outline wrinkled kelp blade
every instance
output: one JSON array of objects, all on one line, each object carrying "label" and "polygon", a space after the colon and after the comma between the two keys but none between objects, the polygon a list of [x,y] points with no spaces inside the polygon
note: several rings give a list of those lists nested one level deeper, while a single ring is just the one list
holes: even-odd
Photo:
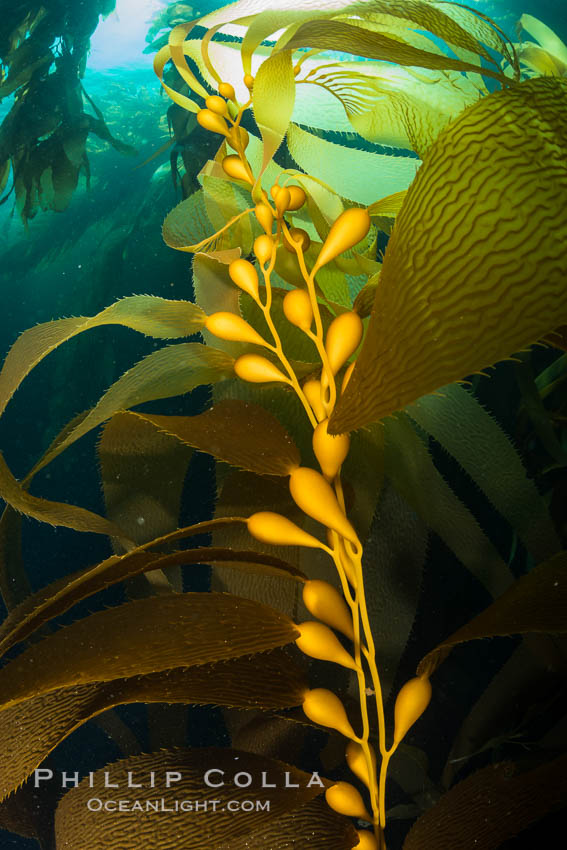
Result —
[{"label": "wrinkled kelp blade", "polygon": [[190,417],[164,416],[145,414],[126,414],[131,418],[135,417],[143,419],[165,434],[171,435],[187,445],[209,453],[221,460],[259,474],[288,475],[292,469],[300,465],[300,457],[296,446],[287,432],[270,412],[259,405],[228,399],[217,404],[204,413]]},{"label": "wrinkled kelp blade", "polygon": [[[159,798],[163,798],[169,809],[174,799],[198,800],[203,796],[203,776],[212,766],[224,772],[225,786],[214,789],[214,798],[220,801],[216,811],[170,812],[155,813],[150,817],[141,817],[139,812],[106,813],[103,818],[87,809],[86,801],[94,795],[86,780],[65,795],[56,812],[56,833],[58,846],[73,850],[84,850],[84,836],[89,835],[89,850],[108,850],[115,847],[121,850],[137,850],[141,847],[182,847],[186,850],[200,850],[217,847],[228,838],[248,834],[263,827],[272,820],[314,799],[323,790],[319,784],[306,787],[311,776],[290,765],[244,751],[216,748],[177,750],[131,757],[104,767],[112,780],[125,785],[129,770],[135,776],[148,776],[153,769],[162,778],[167,770],[178,770],[184,779],[168,788],[159,788]],[[240,806],[231,812],[226,805],[230,801],[256,800],[269,800],[269,810],[243,810]],[[228,780],[237,772],[243,771],[252,775],[252,783],[246,787],[238,787]],[[156,789],[147,785],[136,791],[136,798],[142,801],[156,799]],[[104,771],[97,771],[93,778],[94,789],[104,785]],[[262,772],[270,778],[276,788],[262,788]],[[297,788],[284,787],[286,771],[291,783],[298,784]]]},{"label": "wrinkled kelp blade", "polygon": [[203,326],[206,317],[198,306],[189,302],[167,300],[155,296],[139,295],[122,299],[91,318],[81,317],[56,320],[38,325],[24,332],[13,345],[6,358],[0,377],[0,414],[26,375],[47,355],[65,341],[91,328],[109,324],[119,324],[153,337],[167,339],[189,336],[199,331]]},{"label": "wrinkled kelp blade", "polygon": [[0,670],[0,704],[7,708],[28,698],[64,687],[159,672],[181,666],[189,666],[238,657],[283,646],[294,641],[298,634],[296,627],[288,617],[262,604],[230,595],[209,592],[177,594],[142,599],[96,613],[63,628],[35,644]]},{"label": "wrinkled kelp blade", "polygon": [[100,684],[96,683],[65,688],[30,699],[24,703],[0,712],[0,799],[13,792],[43,761],[51,751],[77,728],[88,720],[114,706],[133,703],[170,703],[210,704],[244,708],[279,709],[300,705],[307,682],[301,669],[289,653],[282,650],[268,652],[215,664],[205,664],[186,669],[177,669]]},{"label": "wrinkled kelp blade", "polygon": [[418,669],[420,673],[437,667],[453,647],[461,643],[485,638],[515,634],[542,633],[561,634],[567,632],[567,552],[560,552],[548,561],[539,565],[515,582],[506,592],[484,611],[440,644],[423,658]]},{"label": "wrinkled kelp blade", "polygon": [[488,850],[496,850],[508,839],[518,834],[549,812],[563,808],[567,789],[567,755],[524,773],[517,773],[517,768],[510,762],[490,766],[476,772],[449,791],[427,812],[417,822],[410,831],[403,845],[403,850],[456,850],[474,850],[478,847]]},{"label": "wrinkled kelp blade", "polygon": [[385,257],[371,321],[353,376],[331,419],[331,432],[347,431],[386,416],[427,393],[507,357],[540,339],[567,319],[567,256],[564,248],[567,231],[567,81],[540,77],[485,97],[455,120],[431,147],[398,215]]},{"label": "wrinkled kelp blade", "polygon": [[270,850],[325,850],[349,850],[357,845],[359,840],[352,822],[347,818],[336,813],[322,800],[316,799],[270,822],[266,827],[255,831],[251,834],[233,840],[229,839],[216,845],[216,850],[248,850],[252,847],[257,848],[270,848]]}]

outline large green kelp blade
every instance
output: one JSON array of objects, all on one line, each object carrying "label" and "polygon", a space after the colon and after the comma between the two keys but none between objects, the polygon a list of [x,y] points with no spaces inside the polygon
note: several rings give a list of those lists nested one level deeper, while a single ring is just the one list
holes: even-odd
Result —
[{"label": "large green kelp blade", "polygon": [[550,78],[535,78],[485,97],[458,117],[432,144],[401,208],[387,249],[367,335],[350,382],[333,415],[330,428],[333,433],[344,432],[382,418],[426,394],[507,357],[533,343],[567,320],[567,255],[565,251],[567,227],[567,81]]}]

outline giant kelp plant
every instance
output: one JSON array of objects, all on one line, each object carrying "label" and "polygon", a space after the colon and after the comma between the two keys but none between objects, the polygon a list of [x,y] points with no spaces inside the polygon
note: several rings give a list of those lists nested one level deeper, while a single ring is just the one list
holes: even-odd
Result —
[{"label": "giant kelp plant", "polygon": [[[16,481],[3,458],[0,464],[2,592],[9,613],[0,631],[2,652],[26,642],[0,669],[1,825],[55,848],[167,846],[185,848],[308,847],[334,850],[496,848],[565,803],[566,755],[560,751],[563,714],[557,709],[526,755],[459,773],[481,751],[494,751],[486,718],[509,705],[509,690],[534,689],[525,647],[540,650],[549,669],[564,670],[564,646],[546,636],[565,634],[567,598],[565,532],[549,511],[549,469],[564,469],[566,292],[567,49],[545,25],[525,15],[521,23],[540,42],[515,45],[489,19],[459,4],[421,0],[338,1],[320,9],[301,1],[263,12],[261,3],[241,1],[202,18],[175,26],[155,56],[155,69],[171,99],[220,140],[218,151],[199,173],[201,188],[182,201],[163,222],[165,242],[193,255],[194,302],[132,294],[92,317],[64,318],[26,330],[10,350],[0,377],[1,410],[33,367],[60,344],[91,327],[117,323],[157,339],[203,338],[159,348],[120,377],[97,403],[67,424],[23,481]],[[234,712],[225,714],[233,748],[171,748],[125,755],[54,799],[40,798],[28,779],[58,745],[85,721],[126,703],[188,703],[256,711],[250,726],[237,727]],[[401,684],[395,673],[414,622],[429,530],[440,538],[493,601],[466,611],[472,619],[420,649],[418,669]],[[441,729],[457,708],[442,670],[471,642],[510,634],[524,637],[494,675],[455,731],[446,763],[430,777],[425,752],[405,737],[437,711]],[[18,515],[111,538],[115,554],[27,595],[18,555]],[[517,361],[523,415],[552,459],[531,479],[515,446],[462,381],[507,358]],[[30,494],[33,478],[80,437],[104,423],[97,450],[108,515]],[[216,458],[217,500],[213,519],[179,528],[177,518],[192,448]],[[439,448],[467,473],[514,540],[514,552],[505,561],[459,488],[446,482]],[[119,786],[136,776],[136,807],[100,814],[86,805],[106,771]],[[164,415],[135,407],[211,384],[213,406],[194,416]],[[48,631],[52,620],[121,581],[130,599]],[[177,798],[201,796],[203,773],[212,767],[235,780],[214,789],[222,810],[183,812]],[[332,779],[308,773],[300,751],[304,734],[323,728],[332,735],[320,758]],[[185,592],[180,567],[205,563],[215,567],[211,590]],[[159,788],[168,808],[149,817],[157,790],[141,777],[169,770],[183,773],[184,786]],[[365,152],[324,137],[338,129],[396,150]],[[538,343],[557,353],[536,378],[530,376],[528,351]],[[420,816],[402,839],[386,823],[400,816]],[[298,168],[282,168],[274,158],[284,140]],[[540,674],[536,687],[555,706],[549,682]],[[377,255],[378,232],[391,233],[384,257]],[[403,795],[388,806],[390,773]],[[186,540],[210,533],[211,545],[186,547]],[[245,808],[254,796],[270,802],[269,808]],[[406,560],[390,556],[403,539]]]},{"label": "giant kelp plant", "polygon": [[[77,186],[80,173],[84,171],[88,183],[90,172],[86,147],[89,134],[93,133],[123,153],[135,153],[134,149],[112,135],[101,112],[85,92],[81,80],[85,70],[90,38],[98,24],[100,15],[108,15],[115,8],[115,0],[56,0],[52,2],[32,1],[7,4],[0,17],[0,100],[11,95],[16,99],[0,126],[0,203],[5,203],[14,192],[17,209],[25,225],[40,209],[65,210]],[[11,175],[13,185],[8,189]]]}]

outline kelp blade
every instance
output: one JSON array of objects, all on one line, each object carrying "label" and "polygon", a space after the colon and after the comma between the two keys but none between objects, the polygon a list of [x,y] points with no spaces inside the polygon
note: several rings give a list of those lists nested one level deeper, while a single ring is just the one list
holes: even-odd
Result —
[{"label": "kelp blade", "polygon": [[284,649],[277,650],[225,661],[221,664],[204,664],[188,668],[176,668],[163,672],[114,680],[109,683],[95,683],[76,685],[32,698],[24,704],[0,711],[0,743],[1,759],[0,800],[12,794],[43,761],[54,748],[86,721],[115,706],[134,703],[209,704],[244,708],[279,709],[300,705],[307,681],[301,667]]},{"label": "kelp blade", "polygon": [[365,342],[351,380],[331,420],[330,431],[336,434],[385,417],[425,394],[508,357],[542,338],[567,319],[567,256],[564,249],[567,230],[567,80],[537,78],[488,96],[466,111],[440,135],[429,151],[399,213],[387,251]]}]

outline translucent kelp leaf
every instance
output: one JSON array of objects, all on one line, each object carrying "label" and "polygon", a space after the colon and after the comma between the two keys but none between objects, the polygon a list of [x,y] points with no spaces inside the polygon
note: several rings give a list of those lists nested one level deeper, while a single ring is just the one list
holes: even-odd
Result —
[{"label": "translucent kelp leaf", "polygon": [[425,394],[494,363],[537,341],[567,318],[565,237],[567,233],[567,208],[562,200],[567,189],[567,81],[540,77],[490,95],[468,109],[443,132],[429,150],[399,214],[387,248],[372,316],[353,376],[331,419],[331,432],[347,431],[388,415]]},{"label": "translucent kelp leaf", "polygon": [[345,147],[312,135],[292,123],[288,132],[287,141],[291,156],[303,170],[327,184],[332,185],[337,194],[354,202],[369,205],[378,198],[407,189],[412,182],[420,164],[420,160],[402,156],[390,156]]},{"label": "translucent kelp leaf", "polygon": [[[89,850],[137,850],[142,846],[176,847],[180,845],[186,850],[199,850],[219,847],[230,836],[231,840],[263,828],[271,821],[314,799],[326,787],[322,780],[309,785],[311,775],[283,762],[239,750],[212,748],[177,749],[131,757],[105,766],[103,771],[94,772],[91,788],[87,778],[64,796],[56,812],[56,844],[69,850],[84,850],[84,835],[89,835]],[[123,787],[127,785],[128,770],[134,776],[148,777],[153,770],[161,778],[167,770],[180,772],[182,779],[167,789],[162,781],[158,796],[164,800],[165,810],[145,817],[138,811],[106,813],[102,819],[99,813],[90,811],[85,802],[93,797],[94,789],[104,788],[104,772]],[[172,804],[177,799],[196,800],[202,799],[205,786],[203,777],[213,766],[216,771],[209,779],[218,786],[223,779],[225,784],[210,791],[219,802],[215,810],[175,811]],[[144,787],[136,790],[136,798],[143,804],[156,798],[156,789],[143,782]],[[244,786],[234,784],[232,777],[243,772],[252,776],[251,783]],[[249,808],[238,804],[245,800],[268,800],[270,806]],[[263,775],[275,788],[262,787]],[[236,802],[228,808],[228,801]]]},{"label": "translucent kelp leaf", "polygon": [[233,359],[222,351],[197,343],[182,343],[163,348],[145,357],[126,372],[109,388],[99,401],[70,432],[49,451],[35,468],[35,472],[44,467],[71,444],[119,411],[144,402],[184,394],[201,385],[213,383],[233,376]]},{"label": "translucent kelp leaf", "polygon": [[144,414],[124,414],[130,417],[141,417],[161,431],[172,436],[185,443],[231,464],[256,473],[286,476],[300,464],[300,455],[292,439],[273,414],[261,406],[234,400],[224,400],[203,413],[192,417],[163,416]]},{"label": "translucent kelp leaf", "polygon": [[490,637],[532,633],[561,634],[567,632],[567,552],[560,552],[547,562],[540,564],[518,580],[500,597],[480,614],[441,643],[424,657],[418,667],[419,673],[434,670],[444,659],[452,648],[461,643]]},{"label": "translucent kelp leaf", "polygon": [[255,831],[251,834],[232,840],[228,839],[217,845],[218,850],[248,850],[252,847],[265,848],[272,850],[342,850],[349,850],[355,846],[359,839],[351,820],[334,812],[324,801],[316,799],[270,822],[266,827]]},{"label": "translucent kelp leaf", "polygon": [[86,721],[115,706],[134,703],[158,703],[209,704],[243,708],[280,709],[300,705],[308,684],[301,668],[288,652],[277,650],[218,663],[207,663],[186,669],[181,668],[104,683],[85,684],[61,689],[29,699],[25,703],[0,711],[0,801],[15,790],[43,761],[49,753],[71,733]]},{"label": "translucent kelp leaf", "polygon": [[65,612],[78,602],[109,586],[154,570],[194,564],[206,564],[235,570],[247,574],[256,574],[303,582],[307,578],[302,571],[282,559],[266,553],[218,546],[184,550],[166,554],[157,554],[144,550],[144,546],[168,543],[181,537],[209,533],[236,520],[228,519],[205,522],[177,531],[130,551],[123,556],[113,556],[92,567],[69,575],[35,592],[14,609],[2,624],[0,631],[0,652],[4,653],[16,643],[24,639],[52,618]]},{"label": "translucent kelp leaf", "polygon": [[167,237],[164,233],[164,240],[170,239],[185,244],[196,244],[210,238],[214,230],[207,213],[203,190],[199,189],[179,204],[175,209],[179,208],[184,214],[170,221]]},{"label": "translucent kelp leaf", "polygon": [[256,75],[252,93],[254,117],[263,139],[263,158],[260,170],[256,175],[256,191],[263,173],[285,137],[292,115],[295,96],[295,79],[292,64],[291,51],[286,51],[271,56],[261,64]]},{"label": "translucent kelp leaf", "polygon": [[508,38],[496,24],[493,20],[479,11],[472,9],[465,4],[455,3],[449,3],[444,0],[430,0],[430,5],[434,6],[457,23],[472,36],[493,50],[504,55],[514,69],[515,75],[520,76],[513,46]]},{"label": "translucent kelp leaf", "polygon": [[[221,178],[205,174],[202,175],[203,194],[208,216],[216,231],[223,228],[227,221],[250,208],[250,194],[229,180],[224,171]],[[254,239],[252,222],[254,218],[248,215],[243,215],[224,235],[222,246],[225,251],[227,247],[240,248],[240,253],[245,256],[251,253]]]},{"label": "translucent kelp leaf", "polygon": [[0,453],[0,497],[15,510],[26,515],[55,526],[62,526],[78,531],[107,535],[122,540],[125,546],[129,548],[133,544],[128,539],[125,533],[115,524],[93,512],[83,508],[65,503],[45,500],[29,494],[12,475],[2,455]]},{"label": "translucent kelp leaf", "polygon": [[371,204],[368,208],[368,212],[370,216],[390,216],[395,217],[400,211],[408,190],[403,190],[387,196]]},{"label": "translucent kelp leaf", "polygon": [[[156,74],[168,96],[178,105],[189,112],[196,113],[200,110],[200,105],[190,98],[178,92],[166,84],[163,79],[165,66],[172,58],[172,54],[170,44],[163,46],[156,54],[154,58],[153,67]],[[201,90],[200,93],[203,98],[207,97],[208,93],[195,78],[194,75],[191,75]],[[179,55],[177,51],[176,59]],[[186,64],[183,58],[183,64]]]},{"label": "translucent kelp leaf", "polygon": [[253,207],[249,210],[238,213],[228,220],[224,226],[215,232],[209,232],[207,236],[199,238],[202,231],[203,221],[199,222],[198,241],[192,241],[196,238],[194,217],[195,211],[195,202],[192,196],[182,201],[168,213],[162,227],[162,234],[165,242],[169,247],[185,252],[194,253],[201,251],[211,254],[217,251],[223,251],[233,247],[231,230],[244,216],[249,215]]},{"label": "translucent kelp leaf", "polygon": [[484,586],[493,597],[500,596],[513,582],[513,575],[481,528],[473,515],[455,494],[436,467],[427,448],[410,424],[406,415],[401,415],[394,420],[388,420],[385,424],[385,473],[399,492],[434,532],[440,537],[456,556]]},{"label": "translucent kelp leaf", "polygon": [[262,604],[227,594],[209,592],[177,594],[141,599],[96,613],[63,628],[38,642],[0,670],[1,707],[8,708],[30,698],[62,688],[93,682],[108,682],[117,679],[234,658],[283,646],[294,641],[299,634],[294,624],[288,617]]},{"label": "translucent kelp leaf", "polygon": [[196,333],[203,327],[206,317],[198,306],[187,301],[174,301],[146,295],[123,298],[91,318],[81,317],[55,320],[41,324],[24,331],[9,351],[0,374],[0,414],[23,379],[43,358],[60,345],[78,334],[95,327],[111,324],[123,325],[148,336],[165,339],[181,338]]},{"label": "translucent kelp leaf", "polygon": [[427,812],[413,826],[405,840],[402,850],[421,850],[426,847],[430,850],[472,850],[482,845],[483,850],[497,850],[504,842],[518,834],[549,812],[562,809],[567,789],[567,756],[563,755],[551,762],[521,773],[511,761],[492,765],[474,773],[451,789]]},{"label": "translucent kelp leaf", "polygon": [[539,75],[548,76],[564,76],[567,70],[567,65],[565,65],[547,51],[537,45],[530,42],[522,44],[518,46],[518,53],[522,64],[526,65]]},{"label": "translucent kelp leaf", "polygon": [[498,423],[464,387],[454,384],[440,389],[439,396],[425,396],[408,408],[407,413],[426,431],[430,434],[450,453],[485,494],[492,504],[510,524],[537,562],[549,557],[560,549],[560,543],[552,523],[546,503],[526,469],[517,451]]},{"label": "translucent kelp leaf", "polygon": [[552,55],[564,69],[567,68],[567,46],[551,28],[533,16],[528,14],[523,14],[520,18],[519,25],[535,39],[543,49]]},{"label": "translucent kelp leaf", "polygon": [[345,100],[345,106],[351,125],[360,136],[375,143],[409,148],[422,157],[438,135],[464,108],[478,100],[478,91],[472,87],[466,94],[460,92],[452,81],[446,79],[439,73],[438,78],[421,85],[403,85],[398,88],[388,82],[376,81],[371,92],[364,98],[352,101],[352,107]]},{"label": "translucent kelp leaf", "polygon": [[[294,50],[301,47],[317,48],[347,52],[358,56],[394,62],[401,65],[443,70],[450,70],[478,72],[478,66],[439,53],[422,50],[411,45],[382,33],[365,31],[362,27],[353,26],[343,21],[331,20],[319,20],[303,24],[286,44],[286,48]],[[507,78],[503,74],[488,68],[483,68],[483,73],[500,81],[507,82]]]}]

